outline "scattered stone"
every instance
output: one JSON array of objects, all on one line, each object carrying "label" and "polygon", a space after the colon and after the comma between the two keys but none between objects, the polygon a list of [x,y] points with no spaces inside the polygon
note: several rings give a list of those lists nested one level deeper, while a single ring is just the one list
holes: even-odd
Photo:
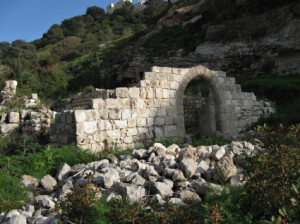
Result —
[{"label": "scattered stone", "polygon": [[213,153],[211,153],[211,158],[213,158],[215,160],[219,160],[225,155],[225,151],[226,152],[224,147],[221,147],[213,151]]},{"label": "scattered stone", "polygon": [[115,182],[111,189],[115,192],[122,196],[123,200],[127,200],[131,202],[138,202],[146,195],[146,191],[144,187],[129,184],[117,182]]},{"label": "scattered stone", "polygon": [[68,164],[64,163],[66,164],[61,165],[57,172],[56,177],[56,178],[60,181],[66,178],[68,174],[71,169],[71,168]]},{"label": "scattered stone", "polygon": [[57,181],[50,175],[47,175],[43,177],[40,182],[41,182],[41,184],[46,191],[48,192],[52,192],[57,185]]},{"label": "scattered stone", "polygon": [[103,181],[104,181],[104,186],[107,190],[108,189],[113,186],[113,185],[115,181],[119,181],[120,177],[119,178],[119,173],[114,169],[112,168],[108,168],[107,172],[105,173]]},{"label": "scattered stone", "polygon": [[232,176],[236,175],[237,171],[236,167],[233,162],[232,158],[229,156],[224,156],[217,164],[216,162],[215,173],[215,174],[223,180],[225,181]]},{"label": "scattered stone", "polygon": [[188,190],[182,190],[177,194],[180,199],[184,202],[200,202],[201,200],[201,199],[198,194],[192,191]]},{"label": "scattered stone", "polygon": [[26,188],[33,189],[37,187],[38,187],[39,183],[38,179],[29,175],[24,175],[21,177],[21,181]]},{"label": "scattered stone", "polygon": [[182,171],[178,170],[175,170],[172,177],[172,181],[175,182],[181,182],[186,181],[186,179]]},{"label": "scattered stone", "polygon": [[197,162],[194,160],[189,158],[185,158],[181,160],[180,165],[180,166],[184,173],[185,177],[189,179],[190,178],[193,176],[196,171],[197,167]]}]

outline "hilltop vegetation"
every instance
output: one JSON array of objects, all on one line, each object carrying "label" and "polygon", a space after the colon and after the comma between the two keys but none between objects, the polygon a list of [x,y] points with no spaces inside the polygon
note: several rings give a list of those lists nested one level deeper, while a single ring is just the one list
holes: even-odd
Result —
[{"label": "hilltop vegetation", "polygon": [[128,2],[122,8],[115,10],[112,14],[108,14],[101,8],[94,6],[87,8],[85,15],[76,16],[65,20],[60,24],[56,24],[52,25],[42,38],[31,42],[26,42],[22,40],[16,40],[11,43],[5,42],[0,42],[0,85],[1,87],[6,79],[14,79],[19,82],[19,94],[28,94],[32,92],[36,92],[44,99],[56,99],[67,95],[75,91],[79,91],[86,86],[92,85],[96,87],[109,88],[115,86],[115,81],[110,78],[113,74],[111,67],[121,59],[116,51],[115,47],[124,45],[128,38],[147,29],[155,24],[158,15],[167,8],[167,3],[161,0],[152,0],[147,3],[149,6],[144,12],[135,12],[132,4]]},{"label": "hilltop vegetation", "polygon": [[[194,50],[199,43],[206,41],[216,42],[220,41],[257,38],[263,35],[269,28],[269,20],[278,19],[278,26],[273,28],[273,31],[285,25],[284,17],[271,12],[269,16],[259,16],[260,13],[270,10],[278,6],[295,1],[291,0],[286,1],[280,0],[272,1],[268,0],[262,1],[245,1],[242,6],[238,2],[226,0],[216,1],[208,1],[201,7],[202,19],[197,22],[184,27],[176,26],[163,29],[148,38],[145,42],[141,41],[148,34],[156,28],[157,21],[171,11],[184,6],[201,2],[197,0],[180,0],[172,4],[162,0],[150,0],[146,2],[147,7],[141,12],[135,12],[132,4],[128,2],[122,8],[115,10],[112,14],[108,14],[101,8],[94,6],[87,8],[85,14],[66,19],[60,24],[52,25],[42,38],[29,43],[22,40],[16,40],[11,43],[5,42],[0,42],[0,86],[8,79],[16,79],[19,84],[18,88],[19,94],[28,94],[32,92],[37,92],[43,100],[63,98],[75,92],[81,91],[86,87],[91,85],[98,88],[113,88],[127,83],[117,83],[116,73],[129,63],[137,52],[150,56],[165,55],[172,50],[184,49],[186,54]],[[253,20],[251,15],[258,15]]]}]

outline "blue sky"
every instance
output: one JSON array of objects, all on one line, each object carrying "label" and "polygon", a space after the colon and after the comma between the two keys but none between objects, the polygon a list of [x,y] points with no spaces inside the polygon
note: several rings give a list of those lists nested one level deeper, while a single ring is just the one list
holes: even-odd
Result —
[{"label": "blue sky", "polygon": [[[55,24],[59,24],[65,19],[78,15],[85,14],[87,7],[96,6],[106,9],[106,6],[110,3],[116,2],[118,0],[0,0],[0,42],[4,41],[11,42],[17,39],[20,39],[29,42],[42,37],[43,33],[47,32],[51,25]],[[132,2],[138,2],[136,0]]]}]

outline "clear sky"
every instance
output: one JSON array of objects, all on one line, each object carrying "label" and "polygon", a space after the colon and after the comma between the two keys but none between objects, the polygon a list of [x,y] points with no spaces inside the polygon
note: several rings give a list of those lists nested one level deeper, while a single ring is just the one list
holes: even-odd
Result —
[{"label": "clear sky", "polygon": [[[0,0],[0,42],[4,41],[11,42],[17,39],[24,40],[28,42],[41,38],[44,32],[45,34],[52,24],[60,24],[65,19],[75,16],[85,14],[87,7],[94,6],[100,7],[106,10],[106,6],[111,3],[118,1],[116,0]],[[137,0],[132,1],[137,3]]]}]

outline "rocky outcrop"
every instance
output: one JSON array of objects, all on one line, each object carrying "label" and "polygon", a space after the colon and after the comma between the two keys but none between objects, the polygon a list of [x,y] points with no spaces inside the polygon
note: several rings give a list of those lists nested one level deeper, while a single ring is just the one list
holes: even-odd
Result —
[{"label": "rocky outcrop", "polygon": [[[68,194],[82,188],[95,192],[95,197],[99,198],[104,195],[109,200],[113,199],[120,200],[118,199],[128,200],[132,203],[150,201],[158,206],[168,202],[179,206],[183,206],[187,203],[194,201],[199,202],[207,192],[216,191],[222,191],[223,187],[219,184],[226,182],[234,186],[242,185],[246,183],[247,178],[243,168],[242,161],[246,162],[246,157],[251,157],[262,150],[259,146],[243,141],[237,141],[227,145],[219,146],[215,145],[209,146],[200,146],[195,148],[191,146],[182,148],[177,145],[173,145],[166,147],[159,143],[156,143],[148,149],[134,150],[131,155],[122,155],[112,160],[113,156],[108,156],[109,159],[104,159],[86,164],[79,164],[72,167],[65,164],[60,167],[55,178],[47,175],[40,180],[29,176],[23,176],[22,181],[25,187],[37,190],[42,195],[33,196],[31,201],[21,210],[13,210],[7,213],[1,213],[2,223],[20,223],[13,220],[22,220],[22,223],[52,223],[58,223],[57,213],[54,209],[60,202],[66,200]],[[222,153],[218,153],[221,149]]]},{"label": "rocky outcrop", "polygon": [[[127,68],[119,72],[118,80],[130,79],[139,81],[140,72],[147,70],[153,65],[158,66],[192,67],[199,64],[206,66],[211,69],[226,71],[229,76],[255,77],[258,76],[297,75],[300,73],[300,20],[299,3],[296,2],[272,9],[260,14],[247,15],[247,13],[240,17],[228,20],[206,23],[206,19],[197,23],[197,27],[194,32],[204,32],[199,40],[200,44],[193,51],[181,49],[173,50],[162,56],[143,55],[135,52],[132,60]],[[183,22],[182,16],[177,10],[162,18],[159,27],[177,25]],[[198,13],[192,14],[196,20],[201,13],[201,7],[195,6],[195,12],[199,9]],[[234,34],[240,30],[242,26],[245,33]],[[256,30],[256,27],[262,24],[261,29]],[[236,35],[231,37],[230,35]]]}]

